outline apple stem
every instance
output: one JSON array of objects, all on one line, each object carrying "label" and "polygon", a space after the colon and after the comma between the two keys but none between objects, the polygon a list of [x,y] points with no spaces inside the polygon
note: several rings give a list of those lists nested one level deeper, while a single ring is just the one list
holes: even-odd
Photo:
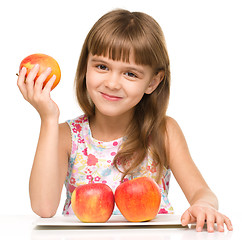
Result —
[{"label": "apple stem", "polygon": [[16,73],[17,76],[20,76],[18,75],[20,74]]},{"label": "apple stem", "polygon": [[91,183],[94,183],[93,178],[92,176],[91,179]]}]

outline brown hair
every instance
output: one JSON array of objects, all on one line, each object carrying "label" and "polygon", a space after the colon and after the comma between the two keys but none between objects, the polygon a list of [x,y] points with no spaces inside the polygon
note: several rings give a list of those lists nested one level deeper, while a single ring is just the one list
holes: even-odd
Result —
[{"label": "brown hair", "polygon": [[[163,167],[167,167],[167,154],[165,145],[166,131],[166,112],[168,104],[170,92],[170,65],[164,37],[162,30],[158,23],[151,17],[145,13],[137,12],[130,12],[126,10],[114,10],[101,17],[94,25],[88,34],[83,45],[77,69],[75,83],[77,99],[81,108],[88,117],[95,116],[95,108],[88,94],[86,86],[86,79],[87,59],[89,54],[107,56],[113,60],[119,60],[129,62],[129,55],[132,49],[134,53],[135,63],[139,65],[149,65],[154,69],[154,73],[164,70],[164,78],[155,90],[150,94],[145,94],[141,100],[135,107],[133,118],[126,132],[127,139],[123,144],[114,159],[114,165],[118,170],[118,162],[124,167],[123,178],[134,171],[150,152],[158,171],[156,178],[157,182],[161,180]],[[125,163],[132,158],[131,164],[127,169]]]}]

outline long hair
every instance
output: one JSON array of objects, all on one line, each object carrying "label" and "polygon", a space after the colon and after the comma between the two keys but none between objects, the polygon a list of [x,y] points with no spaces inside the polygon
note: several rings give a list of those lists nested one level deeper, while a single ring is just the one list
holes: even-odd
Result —
[{"label": "long hair", "polygon": [[[155,72],[164,71],[164,77],[156,89],[150,94],[145,94],[139,103],[136,105],[133,117],[126,132],[126,141],[122,144],[122,148],[118,152],[113,161],[115,167],[120,170],[118,164],[123,165],[123,178],[127,175],[133,173],[149,153],[151,155],[157,169],[156,181],[159,182],[162,176],[163,167],[167,167],[167,161],[168,157],[165,144],[166,138],[166,114],[170,92],[170,64],[164,36],[161,28],[157,22],[147,14],[139,12],[131,12],[122,9],[109,12],[100,18],[94,25],[88,34],[84,42],[77,69],[75,81],[76,94],[79,105],[87,116],[91,117],[95,115],[95,107],[88,94],[86,84],[87,59],[89,54],[107,57],[113,60],[119,60],[129,62],[129,57],[132,50],[134,53],[135,63],[139,65],[150,65]],[[131,164],[125,164],[132,159]]]}]

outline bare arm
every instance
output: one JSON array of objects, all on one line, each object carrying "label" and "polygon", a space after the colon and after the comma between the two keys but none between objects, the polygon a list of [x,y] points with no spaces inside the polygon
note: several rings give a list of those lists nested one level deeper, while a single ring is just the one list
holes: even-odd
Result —
[{"label": "bare arm", "polygon": [[176,179],[184,193],[189,203],[192,204],[204,197],[208,200],[212,207],[218,209],[218,202],[216,197],[209,188],[207,184],[196,166],[193,161],[191,157],[189,152],[188,147],[183,134],[178,124],[174,120],[170,118],[168,123],[169,139],[169,155],[170,153],[169,165]]},{"label": "bare arm", "polygon": [[54,122],[42,122],[41,125],[40,135],[32,169],[29,184],[29,191],[31,203],[31,207],[36,214],[42,217],[52,217],[56,213],[60,200],[62,190],[65,179],[67,173],[68,161],[68,156],[67,149],[69,142],[65,140],[70,133],[69,128],[66,124],[58,124]]},{"label": "bare arm", "polygon": [[39,113],[41,120],[41,125],[39,139],[33,164],[29,184],[29,191],[32,210],[41,217],[50,217],[55,214],[59,204],[63,185],[67,172],[69,154],[71,142],[69,127],[65,124],[58,124],[59,118],[59,108],[50,97],[50,89],[55,79],[54,75],[46,85],[44,89],[42,89],[43,83],[52,70],[50,69],[46,70],[34,83],[34,79],[40,67],[36,66],[30,72],[25,82],[26,69],[21,69],[18,80],[18,86],[23,96]]},{"label": "bare arm", "polygon": [[197,230],[201,231],[206,219],[208,227],[208,229],[210,232],[214,231],[214,223],[218,223],[219,231],[224,231],[223,226],[225,222],[229,230],[232,230],[232,226],[230,220],[225,216],[217,211],[218,209],[218,201],[215,195],[208,186],[198,169],[191,158],[185,138],[179,126],[174,119],[168,117],[167,123],[168,141],[169,161],[169,165],[173,173],[173,174],[184,193],[187,199],[191,206],[187,211],[185,211],[182,217],[182,224],[186,225],[191,222],[197,222]]}]

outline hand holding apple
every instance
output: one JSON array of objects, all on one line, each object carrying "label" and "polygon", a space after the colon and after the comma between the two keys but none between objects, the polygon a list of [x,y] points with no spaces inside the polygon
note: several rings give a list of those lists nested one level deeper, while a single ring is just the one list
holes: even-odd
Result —
[{"label": "hand holding apple", "polygon": [[150,178],[146,177],[140,177],[120,184],[117,188],[115,192],[115,201],[117,206],[122,214],[128,221],[135,222],[149,221],[155,218],[160,208],[161,196],[160,190],[158,184]]},{"label": "hand holding apple", "polygon": [[20,70],[24,67],[25,67],[27,71],[26,74],[26,79],[32,68],[37,64],[39,64],[39,70],[34,80],[34,82],[38,79],[41,74],[49,67],[51,68],[51,72],[45,80],[43,84],[43,88],[44,88],[46,84],[55,74],[56,78],[51,88],[52,91],[58,84],[60,80],[61,76],[61,71],[58,62],[53,58],[52,57],[45,54],[33,54],[26,57],[21,61],[20,66]]},{"label": "hand holding apple", "polygon": [[47,55],[43,54],[34,54],[27,57],[21,62],[20,67],[17,84],[25,100],[26,100],[37,110],[40,115],[41,119],[49,120],[58,119],[59,115],[59,109],[55,102],[51,99],[50,95],[50,91],[57,85],[60,80],[61,75],[59,66],[57,62],[51,57]]},{"label": "hand holding apple", "polygon": [[91,184],[80,185],[74,190],[72,194],[71,201],[72,208],[77,218],[83,222],[105,222],[109,219],[112,214],[114,207],[114,196],[113,192],[109,186],[105,184],[99,183],[89,183]]}]

